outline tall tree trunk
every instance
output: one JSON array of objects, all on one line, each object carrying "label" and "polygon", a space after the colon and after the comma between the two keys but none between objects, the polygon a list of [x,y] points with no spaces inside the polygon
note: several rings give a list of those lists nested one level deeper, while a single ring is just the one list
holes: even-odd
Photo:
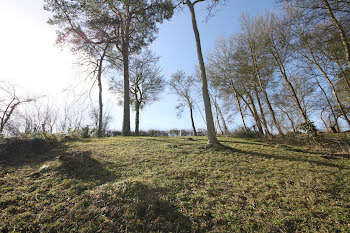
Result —
[{"label": "tall tree trunk", "polygon": [[266,89],[263,87],[259,72],[257,70],[257,75],[259,86],[265,97],[267,105],[271,114],[273,122],[275,125],[280,135],[283,135],[283,132],[281,128],[279,123],[276,118],[275,113],[273,109],[267,93]]},{"label": "tall tree trunk", "polygon": [[201,47],[200,37],[196,21],[194,6],[189,0],[186,0],[186,3],[190,11],[192,20],[192,24],[196,42],[198,60],[199,62],[201,76],[202,86],[202,92],[205,109],[206,118],[208,135],[208,144],[211,145],[218,145],[219,143],[217,140],[216,135],[213,118],[211,106],[210,99],[208,92],[208,86],[205,68],[202,52]]},{"label": "tall tree trunk", "polygon": [[328,11],[328,13],[331,19],[337,28],[343,45],[344,47],[345,57],[348,63],[350,69],[350,46],[348,41],[347,40],[345,31],[343,27],[334,15],[333,10],[330,5],[328,1],[329,0],[323,0],[324,3]]},{"label": "tall tree trunk", "polygon": [[[123,125],[122,130],[123,136],[130,136],[130,103],[129,84],[130,86],[129,79],[129,34],[130,30],[131,18],[129,10],[128,9],[126,18],[127,16],[126,24],[122,26],[125,28],[121,31],[121,35],[123,39],[122,44],[123,69],[124,77],[124,100],[123,119]],[[129,4],[128,7],[129,9]]]},{"label": "tall tree trunk", "polygon": [[254,102],[253,98],[250,94],[250,93],[246,92],[248,93],[246,93],[249,99],[251,107],[250,109],[257,126],[260,134],[263,135],[264,135],[264,133],[261,123],[260,118],[255,105]]},{"label": "tall tree trunk", "polygon": [[[227,126],[224,119],[219,106],[217,102],[216,97],[215,97],[209,93],[210,97],[211,97],[212,101],[214,104],[216,116],[216,120],[220,131],[221,133],[221,135],[223,135],[227,134],[228,131]],[[220,120],[221,120],[223,125],[220,124]]]},{"label": "tall tree trunk", "polygon": [[129,85],[129,54],[128,49],[124,48],[123,57],[124,85],[124,97],[123,126],[122,130],[123,136],[130,136],[130,104]]},{"label": "tall tree trunk", "polygon": [[194,122],[193,115],[193,110],[192,105],[193,104],[189,103],[190,114],[192,127],[194,137],[195,136],[197,136],[197,134]]},{"label": "tall tree trunk", "polygon": [[98,125],[98,131],[97,133],[99,138],[102,137],[103,137],[103,107],[102,90],[102,68],[104,56],[104,53],[103,55],[98,62],[98,72],[97,77],[99,92],[99,108]]},{"label": "tall tree trunk", "polygon": [[[247,128],[244,117],[242,109],[241,103],[239,99],[239,97],[237,91],[233,88],[232,87],[235,97],[239,110],[243,125],[245,133],[246,131],[247,133]],[[233,85],[231,82],[231,86]]]},{"label": "tall tree trunk", "polygon": [[135,136],[139,136],[139,118],[140,104],[141,103],[137,102],[135,104],[135,110],[136,114],[135,119]]},{"label": "tall tree trunk", "polygon": [[307,115],[303,109],[302,109],[299,98],[298,97],[294,87],[288,78],[285,67],[282,60],[281,61],[280,56],[277,50],[273,44],[271,52],[276,61],[278,65],[279,70],[286,83],[292,94],[294,101],[295,102],[300,113],[305,123],[309,121]]},{"label": "tall tree trunk", "polygon": [[215,111],[216,115],[216,119],[218,126],[218,127],[220,131],[221,135],[224,135],[224,132],[221,126],[219,117],[218,108],[216,103],[214,103]]},{"label": "tall tree trunk", "polygon": [[98,77],[99,75],[98,79],[99,95],[99,109],[98,126],[98,137],[103,137],[102,133],[103,115],[103,107],[102,92],[102,88],[101,75],[99,72]]},{"label": "tall tree trunk", "polygon": [[[231,77],[230,82],[231,88],[233,91],[239,103],[239,101],[238,97],[241,98],[248,108],[252,115],[255,121],[259,131],[259,134],[264,135],[264,133],[262,127],[261,122],[256,109],[253,98],[252,97],[248,91],[248,90],[245,89],[245,92],[249,99],[250,103],[238,92],[233,83],[233,81]],[[240,109],[242,120],[246,131],[247,133],[247,129],[241,108]]]},{"label": "tall tree trunk", "polygon": [[258,66],[257,56],[256,55],[255,50],[256,52],[255,47],[252,43],[250,39],[249,42],[253,63],[254,69],[254,75],[258,82],[259,86],[265,97],[266,101],[267,104],[272,117],[273,122],[275,125],[280,135],[283,135],[283,132],[281,128],[279,123],[277,121],[275,115],[275,113],[270,102],[266,89],[263,87],[260,72]]},{"label": "tall tree trunk", "polygon": [[272,107],[271,103],[268,97],[268,95],[265,89],[264,88],[263,93],[264,93],[267,104],[272,117],[272,119],[277,129],[279,134],[282,135],[284,135],[280,125],[276,118],[276,116],[275,112]]},{"label": "tall tree trunk", "polygon": [[295,102],[300,113],[304,121],[305,122],[309,122],[308,117],[305,112],[301,106],[300,101],[292,84],[287,77],[286,73],[283,72],[282,75],[284,79],[292,94],[294,101]]},{"label": "tall tree trunk", "polygon": [[224,135],[228,135],[229,133],[229,132],[225,119],[219,106],[217,106],[217,108],[219,115],[220,118],[223,126]]},{"label": "tall tree trunk", "polygon": [[259,107],[261,118],[262,123],[265,131],[265,134],[270,137],[271,135],[271,134],[268,128],[267,123],[265,116],[265,113],[261,102],[260,99],[258,91],[256,85],[254,85],[254,90],[257,101]]}]

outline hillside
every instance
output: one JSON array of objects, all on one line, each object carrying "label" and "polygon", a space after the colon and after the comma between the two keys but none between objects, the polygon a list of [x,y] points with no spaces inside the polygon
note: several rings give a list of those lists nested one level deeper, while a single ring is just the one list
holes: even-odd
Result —
[{"label": "hillside", "polygon": [[101,139],[89,139],[65,143],[43,155],[17,155],[16,159],[0,162],[0,232],[32,232],[36,231],[49,232],[148,232],[249,232],[257,231],[276,232],[350,232],[350,159],[339,156],[331,159],[324,155],[308,152],[301,148],[236,138],[219,138],[224,147],[218,149],[212,148],[205,148],[206,138],[176,138],[117,137]]}]

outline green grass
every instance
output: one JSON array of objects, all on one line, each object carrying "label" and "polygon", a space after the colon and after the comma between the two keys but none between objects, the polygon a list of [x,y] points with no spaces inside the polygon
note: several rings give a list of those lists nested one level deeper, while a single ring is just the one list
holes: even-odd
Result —
[{"label": "green grass", "polygon": [[[332,159],[323,158],[321,154],[307,152],[302,148],[283,145],[272,145],[265,142],[235,138],[220,138],[223,148],[205,148],[205,137],[199,137],[192,141],[185,138],[157,138],[115,137],[117,138],[91,139],[65,143],[62,147],[53,150],[44,156],[22,155],[23,159],[0,163],[0,232],[12,231],[17,232],[95,232],[99,230],[103,232],[299,232],[350,232],[350,159],[339,157]],[[43,165],[48,165],[48,169],[38,172]]]}]

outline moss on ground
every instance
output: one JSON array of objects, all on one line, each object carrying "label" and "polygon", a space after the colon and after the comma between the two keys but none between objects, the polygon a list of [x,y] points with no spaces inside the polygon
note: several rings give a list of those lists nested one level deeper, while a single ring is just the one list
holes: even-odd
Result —
[{"label": "moss on ground", "polygon": [[301,148],[282,145],[273,145],[260,141],[235,138],[219,138],[223,146],[219,148],[205,148],[206,138],[197,136],[194,141],[179,137],[174,138],[116,137],[117,138],[91,139],[65,143],[63,147],[53,150],[39,158],[35,156],[31,161],[30,155],[25,156],[26,160],[8,163],[0,162],[0,232],[94,232],[98,231],[107,232],[254,232],[350,232],[350,159],[339,157],[330,159],[322,154],[310,153]]}]

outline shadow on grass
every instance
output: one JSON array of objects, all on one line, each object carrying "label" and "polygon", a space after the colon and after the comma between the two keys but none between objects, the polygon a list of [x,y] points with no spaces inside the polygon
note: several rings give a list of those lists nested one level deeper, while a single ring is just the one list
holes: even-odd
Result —
[{"label": "shadow on grass", "polygon": [[91,157],[91,151],[78,151],[74,152],[66,152],[59,156],[59,160],[62,162],[58,169],[62,173],[66,174],[72,178],[79,179],[85,181],[92,181],[96,182],[100,184],[116,180],[118,178],[116,174],[111,172],[105,168],[105,165],[95,159]]},{"label": "shadow on grass", "polygon": [[243,154],[244,154],[261,157],[270,159],[274,159],[285,160],[295,162],[304,162],[321,166],[325,166],[330,167],[341,169],[350,170],[350,168],[343,165],[336,164],[328,162],[324,162],[322,161],[305,158],[305,156],[296,156],[298,155],[292,156],[287,156],[267,154],[257,152],[240,150],[241,149],[236,149],[229,146],[223,145],[215,149],[221,151],[237,152]]},{"label": "shadow on grass", "polygon": [[140,138],[140,139],[153,142],[157,142],[170,145],[174,145],[179,146],[187,145],[190,144],[185,142],[187,141],[184,141],[180,143],[179,142],[179,141],[170,140],[165,138],[163,139],[159,139],[155,137],[150,137],[148,138]]},{"label": "shadow on grass", "polygon": [[[220,142],[232,143],[237,144],[242,144],[253,145],[257,145],[261,146],[270,147],[271,145],[265,143],[265,144],[260,142],[254,141],[251,140],[255,140],[257,139],[248,139],[244,138],[240,138],[238,139],[243,139],[246,141],[237,141],[223,140],[219,139]],[[247,141],[249,140],[249,142]]]},{"label": "shadow on grass", "polygon": [[[220,140],[220,142],[230,143],[239,144],[255,145],[267,147],[271,147],[282,148],[289,151],[294,152],[300,152],[305,153],[314,154],[316,155],[321,153],[319,152],[312,151],[309,149],[304,148],[302,149],[293,147],[293,145],[292,146],[288,145],[285,145],[288,143],[281,141],[276,141],[270,140],[266,138],[259,139],[245,138],[238,138],[240,139],[244,139],[248,141],[238,141]],[[301,145],[294,145],[294,146],[299,147],[301,147]],[[249,141],[251,142],[246,142]]]},{"label": "shadow on grass", "polygon": [[[91,191],[89,195],[86,199],[89,203],[89,208],[98,214],[102,213],[106,217],[102,219],[95,218],[93,224],[99,231],[106,232],[125,232],[127,228],[127,232],[191,232],[192,225],[190,218],[181,213],[176,206],[172,204],[167,200],[161,197],[166,196],[169,190],[162,188],[158,188],[151,184],[139,181],[122,181],[124,182],[109,183],[100,186]],[[74,210],[74,215],[79,217],[84,216],[80,212],[86,211],[86,206],[81,207]],[[80,220],[80,222],[87,222]]]},{"label": "shadow on grass", "polygon": [[4,152],[0,150],[0,163],[4,166],[19,167],[27,165],[35,165],[40,164],[47,161],[53,160],[68,148],[63,143],[49,144],[43,144],[39,143],[35,144],[31,144],[20,142],[16,143],[18,144],[11,145],[10,149],[8,149]]}]

